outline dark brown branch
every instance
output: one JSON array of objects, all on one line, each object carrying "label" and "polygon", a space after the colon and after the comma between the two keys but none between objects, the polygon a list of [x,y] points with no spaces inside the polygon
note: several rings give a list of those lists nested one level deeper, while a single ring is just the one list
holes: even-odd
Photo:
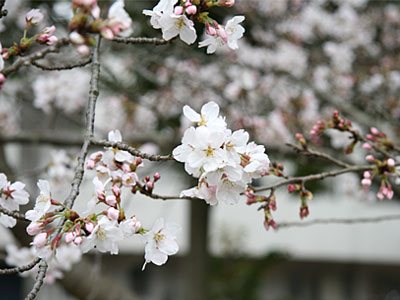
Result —
[{"label": "dark brown branch", "polygon": [[43,259],[39,267],[39,270],[35,280],[35,284],[34,284],[32,289],[29,294],[25,297],[25,300],[31,300],[35,299],[44,281],[44,280],[48,266],[46,262]]},{"label": "dark brown branch", "polygon": [[94,145],[108,147],[117,148],[121,150],[124,150],[130,153],[135,156],[145,159],[153,161],[163,161],[174,160],[174,159],[171,154],[166,156],[156,155],[150,155],[142,152],[135,148],[123,143],[119,142],[113,142],[105,140],[97,140],[92,138],[91,140],[91,144]]},{"label": "dark brown branch", "polygon": [[319,152],[311,149],[307,147],[306,149],[305,149],[301,147],[290,143],[286,143],[286,145],[290,147],[299,153],[301,153],[307,156],[312,156],[322,158],[335,164],[341,167],[345,168],[350,167],[350,165],[331,156],[325,153]]},{"label": "dark brown branch", "polygon": [[14,218],[20,220],[28,222],[31,222],[25,218],[24,214],[22,214],[16,211],[11,211],[4,208],[0,206],[0,213],[2,213],[9,216]]},{"label": "dark brown branch", "polygon": [[319,224],[344,224],[348,225],[352,224],[369,223],[374,223],[386,221],[400,220],[400,215],[386,215],[382,216],[374,217],[350,218],[338,218],[320,219],[316,219],[308,221],[281,222],[277,224],[276,230],[277,229],[293,227],[304,227]]},{"label": "dark brown branch", "polygon": [[49,53],[53,53],[58,52],[63,45],[65,45],[69,44],[70,40],[67,38],[63,38],[59,40],[54,44],[54,45],[46,47],[36,52],[24,57],[19,58],[14,64],[2,71],[2,73],[6,76],[18,70],[22,66],[31,64],[34,61],[43,58]]},{"label": "dark brown branch", "polygon": [[26,271],[30,270],[36,266],[41,260],[39,257],[37,257],[30,263],[24,266],[17,267],[13,268],[5,269],[0,269],[0,273],[1,275],[21,273]]},{"label": "dark brown branch", "polygon": [[93,56],[91,76],[89,96],[88,105],[86,111],[86,131],[83,144],[80,153],[78,157],[78,163],[75,169],[74,176],[72,182],[72,186],[71,191],[64,203],[70,209],[73,205],[75,200],[79,194],[79,189],[83,178],[84,172],[84,165],[94,131],[95,109],[97,99],[99,95],[99,88],[100,66],[99,57],[100,39],[99,35],[96,38],[96,46],[93,50]]},{"label": "dark brown branch", "polygon": [[116,37],[111,41],[114,41],[118,43],[131,44],[147,44],[160,45],[164,45],[170,43],[170,41],[167,41],[163,39],[153,38],[142,37],[132,38],[133,37],[129,38]]},{"label": "dark brown branch", "polygon": [[8,12],[5,8],[4,10],[3,8],[5,4],[6,0],[0,0],[0,18],[7,16]]},{"label": "dark brown branch", "polygon": [[67,64],[58,66],[47,66],[40,63],[36,61],[32,61],[31,64],[36,67],[46,71],[53,71],[70,70],[76,68],[84,67],[85,66],[92,62],[92,58],[89,58],[83,61],[71,64]]},{"label": "dark brown branch", "polygon": [[298,183],[304,183],[310,181],[321,180],[328,177],[334,177],[343,174],[351,172],[356,172],[369,171],[373,170],[376,166],[368,165],[362,165],[358,166],[352,166],[334,171],[326,172],[304,176],[298,177],[293,177],[286,180],[281,181],[277,183],[262,187],[254,188],[254,191],[257,192],[275,189],[281,186],[289,184]]}]

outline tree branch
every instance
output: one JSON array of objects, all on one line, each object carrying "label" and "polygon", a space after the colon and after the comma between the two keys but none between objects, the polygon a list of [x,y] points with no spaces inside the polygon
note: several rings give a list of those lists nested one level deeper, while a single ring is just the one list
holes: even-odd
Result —
[{"label": "tree branch", "polygon": [[338,170],[334,171],[326,172],[304,176],[298,177],[293,177],[279,182],[274,184],[262,187],[252,189],[257,192],[275,189],[281,186],[294,183],[304,183],[310,181],[320,180],[329,177],[334,177],[345,173],[354,172],[358,172],[374,170],[375,166],[369,165],[362,165],[358,166],[352,166]]},{"label": "tree branch", "polygon": [[75,173],[72,182],[72,186],[71,191],[64,203],[70,209],[73,205],[75,200],[79,194],[79,189],[83,178],[84,172],[84,166],[85,160],[89,150],[90,142],[94,132],[95,108],[97,99],[99,95],[99,85],[100,69],[99,54],[100,42],[101,40],[99,34],[96,38],[96,45],[93,50],[93,56],[91,76],[89,96],[88,104],[86,112],[86,131],[83,144],[80,153],[78,157],[78,163],[75,169]]},{"label": "tree branch", "polygon": [[31,300],[35,299],[44,281],[44,280],[48,266],[47,264],[43,259],[39,267],[39,270],[35,280],[35,284],[34,284],[32,289],[28,295],[26,296],[24,300]]},{"label": "tree branch", "polygon": [[10,274],[21,273],[30,270],[36,266],[41,260],[39,257],[36,257],[32,262],[24,266],[17,267],[13,268],[5,269],[0,269],[0,274],[3,275]]},{"label": "tree branch", "polygon": [[301,147],[290,143],[286,143],[286,145],[290,147],[299,153],[301,153],[307,156],[313,156],[322,158],[327,160],[341,167],[346,168],[352,166],[348,164],[333,157],[328,154],[316,151],[308,148],[308,147],[305,149]]},{"label": "tree branch", "polygon": [[28,222],[31,222],[25,218],[25,215],[20,213],[16,211],[11,211],[4,208],[0,206],[0,213],[2,213],[9,216],[14,218],[20,220]]},{"label": "tree branch", "polygon": [[2,73],[6,76],[18,70],[22,66],[31,64],[34,61],[43,58],[49,53],[53,53],[58,52],[61,47],[61,46],[69,44],[70,40],[67,38],[63,38],[59,40],[53,45],[48,47],[46,47],[36,52],[24,57],[19,58],[16,62],[9,67],[2,71]]},{"label": "tree branch", "polygon": [[32,61],[31,64],[36,67],[43,70],[48,71],[53,71],[70,70],[76,68],[83,67],[87,65],[92,62],[92,58],[91,57],[83,61],[75,63],[62,65],[58,66],[47,66],[39,63],[35,61]]},{"label": "tree branch", "polygon": [[8,12],[5,8],[4,10],[3,8],[5,4],[6,0],[0,0],[0,20],[3,17],[7,16]]},{"label": "tree branch", "polygon": [[121,142],[115,142],[104,140],[97,140],[93,138],[90,141],[92,145],[102,146],[107,147],[117,148],[121,150],[124,150],[130,153],[135,156],[152,161],[162,161],[175,160],[172,156],[172,155],[163,156],[159,155],[152,155],[144,153],[133,147]]},{"label": "tree branch", "polygon": [[351,218],[338,218],[320,219],[316,219],[308,221],[281,222],[277,224],[276,229],[286,228],[293,227],[304,227],[319,224],[346,224],[346,225],[362,223],[374,223],[386,221],[400,220],[400,215],[385,215],[383,216],[373,217]]},{"label": "tree branch", "polygon": [[132,37],[128,38],[116,37],[111,41],[114,41],[118,43],[131,44],[147,44],[160,45],[164,45],[169,43],[172,41],[167,41],[163,39],[154,38],[140,37],[134,38]]}]

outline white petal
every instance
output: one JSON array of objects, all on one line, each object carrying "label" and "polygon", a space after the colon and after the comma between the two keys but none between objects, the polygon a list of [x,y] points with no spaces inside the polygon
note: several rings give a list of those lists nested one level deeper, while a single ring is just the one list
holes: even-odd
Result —
[{"label": "white petal", "polygon": [[190,121],[195,122],[200,122],[201,120],[201,116],[189,106],[187,105],[186,104],[183,108],[183,113]]}]

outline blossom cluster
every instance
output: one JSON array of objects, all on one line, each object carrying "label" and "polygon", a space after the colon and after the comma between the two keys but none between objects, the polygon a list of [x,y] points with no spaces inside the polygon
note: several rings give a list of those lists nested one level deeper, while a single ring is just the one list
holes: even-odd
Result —
[{"label": "blossom cluster", "polygon": [[264,147],[253,142],[248,142],[249,138],[249,134],[242,129],[233,132],[227,128],[226,122],[219,114],[219,106],[214,102],[210,102],[202,106],[200,115],[188,106],[184,106],[183,111],[184,115],[192,122],[197,123],[196,127],[189,127],[185,132],[182,139],[182,144],[177,147],[173,150],[173,155],[176,160],[185,163],[185,171],[196,178],[200,178],[197,186],[191,189],[182,192],[182,196],[189,196],[201,198],[211,205],[215,205],[220,201],[230,204],[234,204],[238,202],[241,194],[246,190],[248,185],[253,178],[258,178],[264,175],[268,172],[270,162]]},{"label": "blossom cluster", "polygon": [[[149,176],[144,177],[142,185],[135,170],[142,165],[142,159],[116,147],[112,148],[107,148],[103,151],[99,151],[92,154],[87,161],[87,169],[96,171],[96,175],[93,180],[94,190],[94,195],[88,203],[87,211],[83,213],[87,217],[81,217],[78,213],[53,198],[51,191],[50,183],[46,180],[39,180],[38,185],[40,193],[36,200],[34,208],[26,212],[25,217],[32,222],[26,228],[27,233],[33,237],[33,252],[50,263],[57,258],[58,253],[62,247],[77,247],[82,254],[94,249],[104,253],[119,254],[118,243],[123,240],[137,234],[143,235],[145,243],[145,262],[143,269],[147,263],[152,262],[157,265],[165,264],[169,255],[176,254],[179,248],[175,237],[180,227],[172,223],[167,223],[161,218],[155,221],[153,228],[149,230],[143,228],[140,221],[133,215],[127,218],[121,202],[122,195],[126,189],[134,193],[138,191],[145,193],[151,193],[154,187],[154,183],[160,179],[159,173],[155,173],[152,180]],[[14,192],[22,188],[16,183],[10,187],[14,190],[6,189],[19,203],[28,202],[20,200],[23,195]],[[110,142],[117,143],[123,141],[120,132],[117,130],[109,132],[108,138]],[[60,225],[54,226],[56,220],[64,220]]]},{"label": "blossom cluster", "polygon": [[214,53],[218,47],[226,45],[232,49],[237,49],[238,45],[237,41],[243,36],[245,30],[239,23],[244,22],[245,16],[235,16],[224,25],[220,24],[209,16],[207,10],[214,6],[223,6],[230,7],[234,5],[234,0],[227,1],[213,0],[207,2],[196,0],[183,0],[178,2],[178,0],[162,0],[151,10],[144,10],[143,14],[151,17],[150,22],[154,29],[162,29],[162,35],[165,40],[170,40],[177,36],[188,45],[194,43],[197,38],[197,34],[194,25],[194,20],[204,24],[206,31],[206,39],[199,43],[199,47],[207,47],[207,54]]},{"label": "blossom cluster", "polygon": [[88,34],[93,33],[100,33],[105,38],[111,40],[116,36],[129,36],[132,32],[132,20],[124,8],[124,0],[116,0],[110,7],[108,11],[107,18],[104,20],[99,17],[101,12],[96,0],[73,0],[73,9],[74,15],[69,25],[71,41],[78,46],[77,49],[82,55],[89,55],[89,46],[93,46],[95,43],[94,39]]}]

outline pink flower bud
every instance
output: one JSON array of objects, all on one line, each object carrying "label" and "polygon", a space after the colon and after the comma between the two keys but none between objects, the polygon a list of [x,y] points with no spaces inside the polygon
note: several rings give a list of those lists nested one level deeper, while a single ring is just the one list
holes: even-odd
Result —
[{"label": "pink flower bud", "polygon": [[79,236],[75,238],[74,241],[73,241],[75,245],[80,245],[83,241],[82,237]]},{"label": "pink flower bud", "polygon": [[5,75],[2,73],[0,73],[0,90],[2,88],[4,83],[6,79]]},{"label": "pink flower bud", "polygon": [[91,170],[94,169],[95,165],[95,161],[91,159],[90,158],[87,162],[87,169]]},{"label": "pink flower bud", "polygon": [[378,136],[380,133],[378,129],[374,127],[371,127],[370,130],[373,135]]},{"label": "pink flower bud", "polygon": [[110,207],[107,211],[107,215],[110,220],[118,220],[119,214],[119,210],[116,209],[112,207]]},{"label": "pink flower bud", "polygon": [[38,233],[39,233],[42,228],[42,224],[37,222],[33,222],[31,223],[30,223],[26,229],[27,233],[32,236],[37,234]]},{"label": "pink flower bud", "polygon": [[40,233],[34,237],[33,244],[36,248],[41,248],[45,246],[47,242],[47,233],[41,232],[43,233]]},{"label": "pink flower bud", "polygon": [[136,217],[132,217],[131,219],[133,220],[132,225],[133,228],[135,233],[139,232],[139,231],[142,227],[141,223],[139,223],[141,222],[137,220]]},{"label": "pink flower bud", "polygon": [[366,138],[369,140],[374,141],[375,139],[375,137],[374,136],[370,134],[366,134]]},{"label": "pink flower bud", "polygon": [[92,233],[95,226],[92,222],[88,222],[86,223],[85,224],[85,228],[88,232]]},{"label": "pink flower bud", "polygon": [[137,166],[141,164],[142,162],[142,158],[141,157],[137,157],[136,160],[136,164]]},{"label": "pink flower bud", "polygon": [[153,182],[149,181],[146,183],[146,187],[149,189],[153,189],[154,185]]},{"label": "pink flower bud", "polygon": [[192,6],[192,3],[190,1],[186,1],[185,6],[186,7]]},{"label": "pink flower bud", "polygon": [[192,14],[196,14],[197,12],[197,7],[196,5],[192,5],[186,8],[186,12],[188,15]]},{"label": "pink flower bud", "polygon": [[293,184],[289,184],[288,187],[288,193],[291,193],[297,190],[296,186]]},{"label": "pink flower bud", "polygon": [[226,32],[224,28],[220,26],[216,31],[218,36],[221,37],[224,42],[227,42],[227,36]]},{"label": "pink flower bud", "polygon": [[77,32],[75,31],[74,31],[70,33],[69,37],[72,43],[79,45],[84,44],[85,42],[85,40],[83,36]]},{"label": "pink flower bud", "polygon": [[118,197],[121,195],[121,190],[117,185],[113,185],[112,188],[112,190],[115,196]]},{"label": "pink flower bud", "polygon": [[184,8],[181,6],[176,6],[174,10],[175,15],[181,15],[183,12]]},{"label": "pink flower bud", "polygon": [[36,25],[40,24],[43,20],[44,19],[44,15],[41,13],[39,9],[32,9],[26,14],[25,18],[26,22],[32,24],[32,25]]},{"label": "pink flower bud", "polygon": [[377,197],[379,200],[383,200],[384,199],[384,195],[380,192],[377,193]]},{"label": "pink flower bud", "polygon": [[368,155],[364,158],[368,161],[371,162],[375,162],[376,160],[374,156],[372,155]]},{"label": "pink flower bud", "polygon": [[371,180],[366,178],[365,178],[361,180],[361,183],[363,187],[369,187],[371,184]]},{"label": "pink flower bud", "polygon": [[392,168],[393,167],[395,167],[395,163],[394,159],[390,158],[387,160],[387,162],[388,166]]},{"label": "pink flower bud", "polygon": [[128,173],[132,171],[130,165],[126,163],[125,162],[122,166],[122,170],[126,173]]},{"label": "pink flower bud", "polygon": [[387,196],[388,200],[391,200],[392,199],[394,195],[394,191],[393,191],[391,186],[389,184],[387,195],[386,193],[386,198]]},{"label": "pink flower bud", "polygon": [[211,24],[207,23],[206,24],[206,34],[207,34],[211,36],[215,36],[216,34],[216,29],[213,27],[209,25]]},{"label": "pink flower bud", "polygon": [[68,243],[70,243],[74,240],[75,236],[73,232],[68,232],[65,236],[65,241]]},{"label": "pink flower bud", "polygon": [[79,45],[77,48],[78,53],[82,55],[83,56],[88,56],[90,54],[90,50],[88,46],[84,45]]},{"label": "pink flower bud", "polygon": [[107,197],[106,195],[106,200],[105,200],[108,205],[112,206],[112,207],[116,205],[117,202],[116,197],[115,195],[108,195]]},{"label": "pink flower bud", "polygon": [[372,146],[368,143],[364,143],[362,146],[362,148],[368,150],[372,150]]},{"label": "pink flower bud", "polygon": [[160,175],[157,171],[154,175],[154,181],[158,181],[160,179]]},{"label": "pink flower bud", "polygon": [[52,45],[58,41],[58,38],[55,36],[50,36],[47,40],[46,45]]},{"label": "pink flower bud", "polygon": [[364,178],[369,179],[373,176],[372,175],[370,171],[364,171],[363,176]]}]

